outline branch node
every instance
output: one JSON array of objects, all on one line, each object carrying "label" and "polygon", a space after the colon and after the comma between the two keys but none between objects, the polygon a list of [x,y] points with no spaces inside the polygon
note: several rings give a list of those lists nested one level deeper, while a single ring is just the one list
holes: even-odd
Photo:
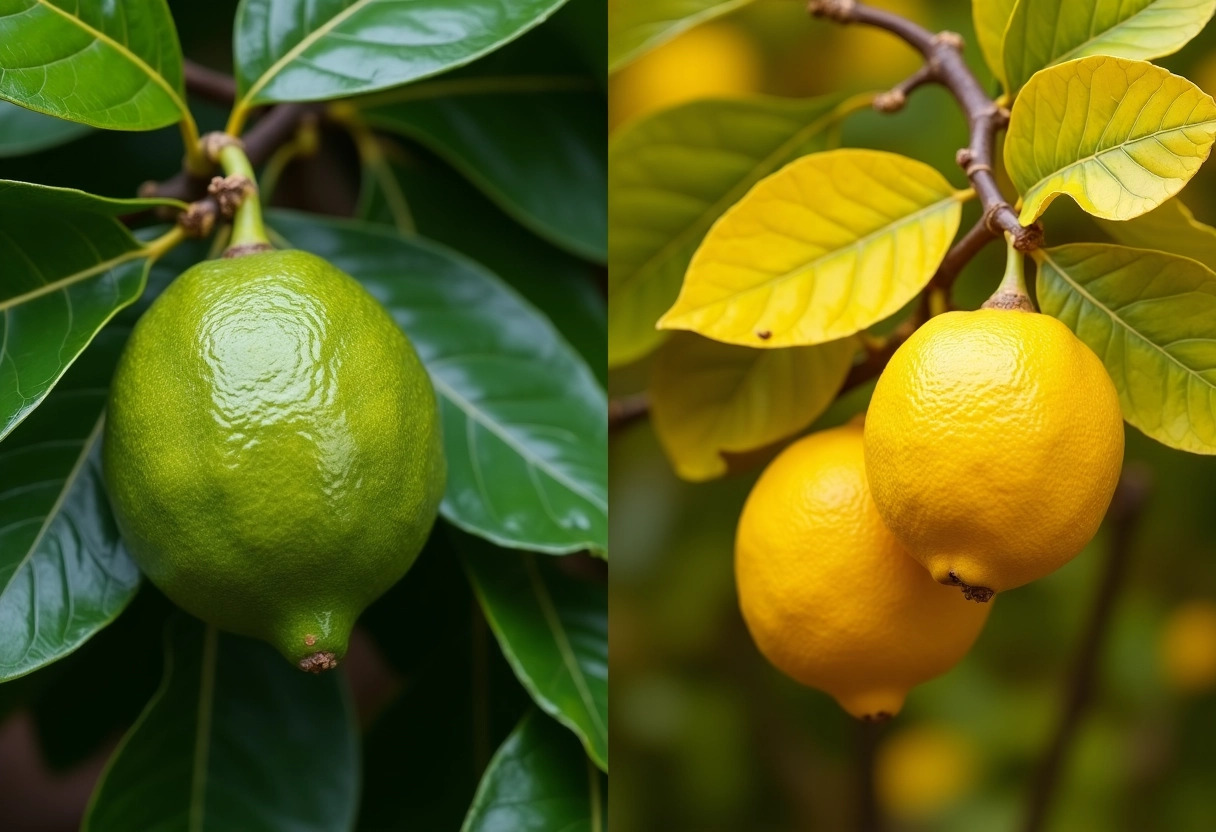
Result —
[{"label": "branch node", "polygon": [[1028,253],[1043,247],[1044,239],[1044,232],[1041,223],[1035,222],[1028,226],[1021,226],[1019,231],[1013,233],[1013,244],[1015,249],[1021,252]]},{"label": "branch node", "polygon": [[809,0],[807,9],[812,16],[825,18],[840,23],[851,23],[855,5],[855,0]]},{"label": "branch node", "polygon": [[206,198],[190,204],[187,209],[178,216],[177,223],[189,237],[202,238],[209,236],[214,228],[216,217],[220,210],[217,202],[211,198]]},{"label": "branch node", "polygon": [[965,170],[973,163],[974,155],[970,148],[960,148],[956,154],[956,162],[960,168]]},{"label": "branch node", "polygon": [[208,194],[214,197],[220,212],[226,219],[230,219],[234,216],[236,211],[245,200],[256,195],[257,188],[254,182],[247,177],[237,174],[224,177],[213,177],[208,187]]},{"label": "branch node", "polygon": [[876,111],[884,113],[893,113],[902,109],[906,103],[907,97],[903,89],[897,87],[884,92],[880,92],[874,97],[872,105]]},{"label": "branch node", "polygon": [[965,45],[964,38],[958,33],[950,31],[941,31],[934,36],[934,41],[938,44],[945,46],[960,52],[962,51]]},{"label": "branch node", "polygon": [[201,148],[208,159],[214,163],[218,163],[220,153],[223,148],[234,145],[244,147],[240,139],[218,131],[205,134],[200,141]]}]

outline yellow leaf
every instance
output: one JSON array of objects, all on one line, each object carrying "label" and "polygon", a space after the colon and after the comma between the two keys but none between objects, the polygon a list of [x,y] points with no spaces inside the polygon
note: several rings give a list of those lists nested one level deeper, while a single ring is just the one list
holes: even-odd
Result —
[{"label": "yellow leaf", "polygon": [[1127,220],[1146,213],[1176,194],[1192,177],[1209,154],[1216,129],[1216,103],[1193,83],[1147,62],[1093,55],[1036,72],[1016,99],[1005,144],[1005,161],[1012,180],[1023,198],[1020,220],[1025,225],[1037,219],[1056,196],[1067,193],[1087,212],[1104,219]]},{"label": "yellow leaf", "polygon": [[955,190],[932,166],[895,154],[871,150],[845,149],[805,155],[758,183],[713,225],[693,257],[676,303],[659,322],[660,329],[689,329],[716,340],[753,347],[773,348],[819,344],[848,336],[896,312],[925,286],[943,257],[958,228],[962,202],[972,192]]},{"label": "yellow leaf", "polygon": [[857,345],[853,337],[815,346],[775,350],[758,350],[724,344],[689,334],[679,334],[663,344],[656,356],[650,388],[653,426],[678,475],[687,480],[702,481],[720,477],[728,471],[722,452],[740,453],[761,448],[805,428],[827,408],[845,380]]},{"label": "yellow leaf", "polygon": [[996,78],[1004,84],[1004,67],[1002,47],[1006,28],[1017,0],[972,0],[972,17],[978,43],[986,62]]}]

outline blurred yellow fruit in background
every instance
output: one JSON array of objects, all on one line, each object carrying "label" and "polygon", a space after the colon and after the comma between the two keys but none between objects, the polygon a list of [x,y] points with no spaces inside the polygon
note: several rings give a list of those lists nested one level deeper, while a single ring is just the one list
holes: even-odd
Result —
[{"label": "blurred yellow fruit in background", "polygon": [[1160,656],[1162,669],[1166,682],[1172,689],[1185,693],[1200,693],[1216,688],[1216,603],[1205,600],[1186,602],[1174,609],[1167,620],[1160,640]]},{"label": "blurred yellow fruit in background", "polygon": [[612,78],[610,89],[610,126],[615,127],[629,119],[695,99],[717,96],[738,96],[757,92],[761,85],[763,71],[761,57],[750,35],[739,27],[725,23],[711,23],[693,28],[628,65]]},{"label": "blurred yellow fruit in background", "polygon": [[900,732],[886,739],[878,748],[875,773],[877,794],[886,813],[897,819],[916,819],[934,815],[952,804],[968,791],[976,780],[978,756],[970,740],[957,730],[943,725],[922,724]]}]

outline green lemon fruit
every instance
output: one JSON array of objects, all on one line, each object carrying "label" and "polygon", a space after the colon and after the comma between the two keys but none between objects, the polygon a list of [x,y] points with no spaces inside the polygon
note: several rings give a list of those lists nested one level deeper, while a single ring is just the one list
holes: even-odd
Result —
[{"label": "green lemon fruit", "polygon": [[315,672],[333,667],[344,654],[353,622],[367,605],[401,578],[416,558],[432,526],[444,488],[445,469],[435,395],[425,368],[386,310],[354,280],[321,258],[299,251],[273,251],[197,264],[177,278],[140,319],[120,360],[112,386],[104,438],[104,476],[120,529],[135,560],[152,582],[182,608],[221,629],[266,640],[303,669]]}]

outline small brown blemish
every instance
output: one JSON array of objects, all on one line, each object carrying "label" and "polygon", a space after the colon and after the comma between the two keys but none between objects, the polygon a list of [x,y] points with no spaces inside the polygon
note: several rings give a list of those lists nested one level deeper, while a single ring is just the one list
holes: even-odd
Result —
[{"label": "small brown blemish", "polygon": [[868,723],[882,723],[892,719],[892,714],[885,711],[879,711],[872,714],[867,714],[862,717],[862,721]]},{"label": "small brown blemish", "polygon": [[761,330],[756,332],[757,337],[763,340],[767,340],[771,338],[772,334],[771,330]]},{"label": "small brown blemish", "polygon": [[949,584],[961,587],[965,599],[971,601],[982,603],[986,603],[991,600],[995,593],[994,590],[984,587],[971,586],[961,581],[954,571],[949,571]]},{"label": "small brown blemish", "polygon": [[298,664],[301,670],[315,674],[332,669],[337,667],[338,663],[337,659],[333,652],[327,651],[322,651],[310,655],[300,660]]},{"label": "small brown blemish", "polygon": [[307,646],[311,646],[315,645],[316,641],[316,636],[312,634],[308,634],[304,636],[304,642]]}]

